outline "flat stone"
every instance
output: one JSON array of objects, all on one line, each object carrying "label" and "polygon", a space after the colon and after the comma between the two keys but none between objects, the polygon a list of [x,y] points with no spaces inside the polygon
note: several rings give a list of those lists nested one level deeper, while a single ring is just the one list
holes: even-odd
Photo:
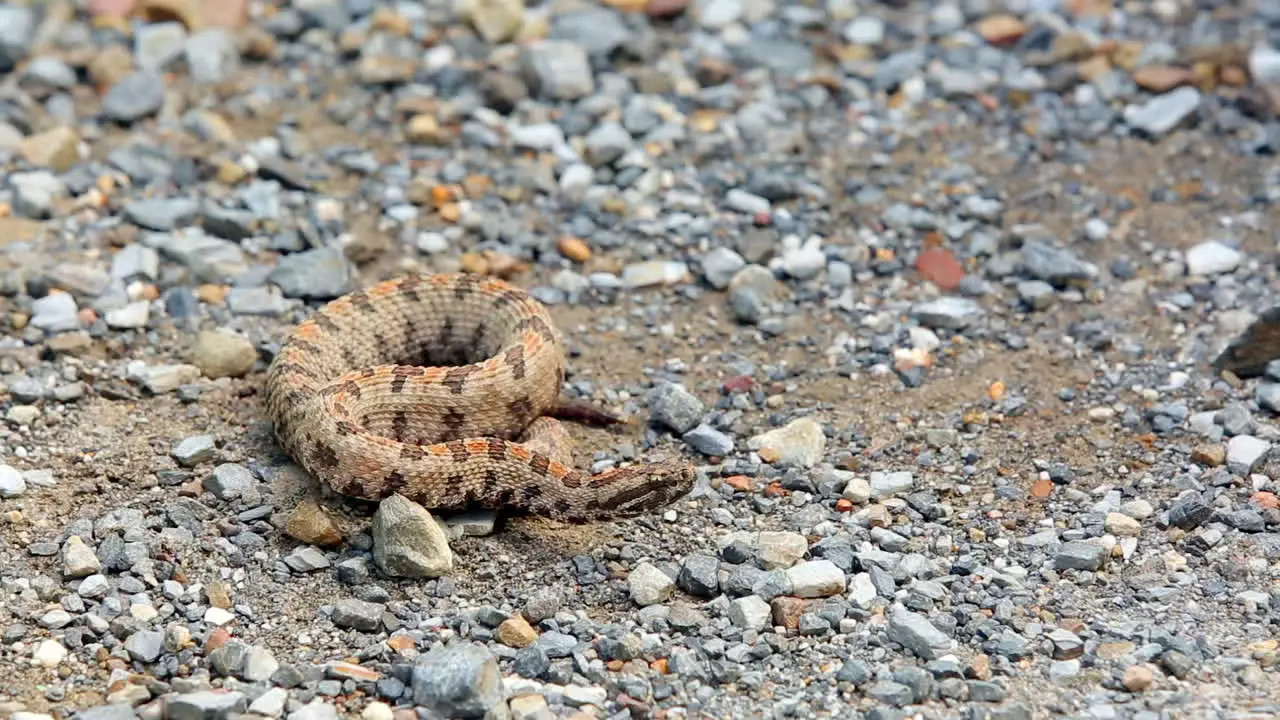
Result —
[{"label": "flat stone", "polygon": [[1080,541],[1072,541],[1063,544],[1054,555],[1054,567],[1061,570],[1069,569],[1095,571],[1101,568],[1106,558],[1106,549],[1100,545],[1092,542]]},{"label": "flat stone", "polygon": [[949,296],[917,304],[912,309],[912,315],[923,325],[932,329],[949,330],[960,330],[970,325],[983,314],[982,308],[971,298]]},{"label": "flat stone", "polygon": [[915,654],[927,660],[934,660],[951,651],[953,640],[932,624],[925,616],[903,609],[897,609],[890,615],[887,634],[890,639],[902,645]]},{"label": "flat stone", "polygon": [[332,618],[335,625],[346,628],[352,628],[366,632],[376,632],[381,626],[381,618],[386,606],[380,604],[362,601],[357,599],[348,598],[335,602]]}]

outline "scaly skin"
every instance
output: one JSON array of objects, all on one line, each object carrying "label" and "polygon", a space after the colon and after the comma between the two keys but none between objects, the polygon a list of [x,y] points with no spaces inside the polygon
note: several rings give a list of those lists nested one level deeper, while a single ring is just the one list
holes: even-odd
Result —
[{"label": "scaly skin", "polygon": [[412,275],[386,281],[332,301],[299,325],[267,370],[265,404],[281,446],[308,472],[340,493],[374,501],[396,492],[431,509],[516,508],[572,523],[643,514],[665,506],[691,491],[695,477],[693,466],[678,460],[615,468],[593,476],[571,467],[571,442],[553,415],[564,378],[565,354],[562,338],[544,307],[519,288],[497,279],[460,275]]}]

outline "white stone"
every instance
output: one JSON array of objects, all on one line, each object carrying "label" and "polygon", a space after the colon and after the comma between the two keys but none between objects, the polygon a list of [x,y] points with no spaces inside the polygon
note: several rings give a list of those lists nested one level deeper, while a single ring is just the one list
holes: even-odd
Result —
[{"label": "white stone", "polygon": [[225,609],[212,606],[206,610],[203,618],[205,622],[215,625],[220,626],[230,622],[235,618],[233,613]]},{"label": "white stone", "polygon": [[1228,470],[1235,474],[1242,475],[1253,472],[1264,459],[1271,449],[1271,443],[1251,435],[1236,435],[1229,440],[1227,446],[1227,462]]},{"label": "white stone", "polygon": [[755,594],[735,599],[731,602],[728,614],[730,621],[737,627],[759,631],[763,630],[769,626],[771,615],[771,609],[768,603]]},{"label": "white stone", "polygon": [[33,659],[40,665],[46,667],[54,667],[61,663],[68,653],[67,649],[55,640],[49,639],[41,642],[37,647],[33,655]]},{"label": "white stone", "polygon": [[1194,276],[1204,276],[1221,274],[1230,272],[1236,269],[1244,258],[1243,254],[1237,250],[1217,241],[1206,241],[1198,244],[1187,251],[1185,257],[1188,274]]},{"label": "white stone", "polygon": [[844,573],[832,561],[823,559],[798,563],[787,570],[786,574],[793,587],[792,595],[802,598],[816,598],[833,596],[845,592],[846,580]]},{"label": "white stone", "polygon": [[638,605],[643,607],[660,603],[670,598],[674,591],[675,584],[671,577],[650,563],[642,563],[629,573],[628,582],[631,599]]},{"label": "white stone", "polygon": [[14,468],[8,465],[0,465],[0,498],[13,498],[21,496],[26,490],[26,482],[22,474]]},{"label": "white stone", "polygon": [[869,573],[863,572],[854,575],[850,584],[849,601],[861,609],[867,609],[878,595]]},{"label": "white stone", "polygon": [[270,717],[279,717],[283,712],[288,696],[288,690],[278,687],[273,687],[261,695],[250,704],[248,710],[253,713]]}]

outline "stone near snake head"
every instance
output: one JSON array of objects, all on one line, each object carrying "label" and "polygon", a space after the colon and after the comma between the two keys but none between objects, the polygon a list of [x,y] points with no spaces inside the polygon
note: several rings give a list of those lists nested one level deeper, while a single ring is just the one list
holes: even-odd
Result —
[{"label": "stone near snake head", "polygon": [[411,275],[386,281],[332,301],[299,325],[274,359],[267,373],[265,404],[281,446],[310,474],[342,494],[375,501],[397,492],[429,509],[515,508],[573,523],[637,515],[664,507],[691,491],[697,473],[687,461],[675,460],[615,468],[593,475],[572,467],[571,439],[554,415],[564,379],[565,343],[544,306],[520,289],[501,280],[466,274]]}]

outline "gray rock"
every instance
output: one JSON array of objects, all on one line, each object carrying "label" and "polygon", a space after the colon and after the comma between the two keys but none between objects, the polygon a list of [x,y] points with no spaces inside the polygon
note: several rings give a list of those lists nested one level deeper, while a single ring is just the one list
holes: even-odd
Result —
[{"label": "gray rock", "polygon": [[77,77],[74,69],[64,61],[56,57],[44,56],[32,59],[27,66],[24,78],[25,83],[33,83],[50,89],[69,89],[75,86],[77,82]]},{"label": "gray rock", "polygon": [[691,447],[704,455],[716,457],[726,456],[733,452],[735,445],[733,438],[705,423],[701,423],[682,435],[682,440]]},{"label": "gray rock", "polygon": [[248,706],[249,713],[267,717],[280,717],[283,713],[289,696],[288,690],[282,687],[273,687],[254,699]]},{"label": "gray rock", "polygon": [[936,627],[924,616],[898,607],[890,616],[887,630],[887,634],[890,639],[902,645],[923,659],[934,660],[951,651],[952,640],[944,633]]},{"label": "gray rock", "polygon": [[319,549],[311,546],[304,546],[298,548],[283,558],[283,562],[294,572],[311,572],[329,567],[331,563]]},{"label": "gray rock", "polygon": [[1237,475],[1245,475],[1251,473],[1262,463],[1269,453],[1272,446],[1270,442],[1251,435],[1236,435],[1227,442],[1227,469]]},{"label": "gray rock", "polygon": [[934,329],[953,330],[960,330],[968,326],[983,314],[982,308],[973,299],[951,296],[917,304],[912,309],[912,315],[923,325]]},{"label": "gray rock", "polygon": [[352,268],[343,251],[332,247],[323,247],[283,257],[266,280],[277,285],[285,297],[312,300],[325,300],[335,298],[351,290]]},{"label": "gray rock", "polygon": [[289,713],[286,720],[339,720],[340,716],[336,707],[332,704],[320,698],[314,698],[312,701]]},{"label": "gray rock", "polygon": [[124,124],[128,124],[156,113],[163,106],[166,89],[163,77],[158,73],[146,70],[138,70],[126,76],[109,89],[102,101],[102,113],[108,119]]},{"label": "gray rock", "polygon": [[1040,280],[1020,281],[1016,288],[1020,299],[1032,310],[1045,310],[1052,306],[1056,296],[1054,288],[1047,282]]},{"label": "gray rock", "polygon": [[725,206],[733,210],[750,215],[769,213],[773,207],[768,199],[738,188],[732,188],[725,194]]},{"label": "gray rock", "polygon": [[623,156],[634,144],[630,133],[618,123],[608,122],[599,125],[586,135],[584,141],[586,158],[593,166],[610,165]]},{"label": "gray rock", "polygon": [[862,15],[850,21],[844,28],[842,34],[845,40],[852,45],[876,45],[882,42],[886,35],[885,21],[872,15]]},{"label": "gray rock", "polygon": [[1096,267],[1080,259],[1070,250],[1056,248],[1039,240],[1026,240],[1021,248],[1022,263],[1032,277],[1059,286],[1075,281],[1088,281],[1096,277],[1098,272]]},{"label": "gray rock", "polygon": [[256,480],[249,469],[241,465],[233,463],[223,463],[214,468],[213,473],[204,481],[204,488],[222,500],[229,500],[241,497],[248,491],[255,486]]},{"label": "gray rock", "polygon": [[913,474],[909,471],[900,471],[888,472],[876,471],[871,473],[870,480],[871,496],[876,499],[883,499],[905,494],[911,490],[914,484]]},{"label": "gray rock", "polygon": [[438,646],[416,660],[413,667],[411,683],[413,702],[445,717],[458,718],[484,718],[495,712],[506,702],[506,690],[495,658],[484,646],[470,643],[456,643],[448,646]]},{"label": "gray rock", "polygon": [[54,203],[67,194],[67,188],[57,176],[47,170],[35,170],[26,172],[9,173],[8,182],[13,190],[13,209],[21,216],[38,220],[52,217]]},{"label": "gray rock", "polygon": [[703,402],[680,386],[673,383],[660,383],[648,393],[648,399],[652,420],[681,434],[692,430],[699,422],[704,412]]},{"label": "gray rock", "polygon": [[194,198],[180,197],[171,198],[152,198],[132,201],[124,206],[123,215],[126,219],[142,228],[155,231],[167,231],[191,224],[198,215],[199,203]]},{"label": "gray rock", "polygon": [[655,566],[649,563],[641,563],[628,574],[628,586],[631,599],[640,607],[645,607],[663,602],[671,597],[674,592],[676,586],[672,578]]},{"label": "gray rock", "polygon": [[172,456],[179,465],[190,468],[211,460],[216,454],[217,447],[215,438],[211,435],[198,435],[185,438],[178,443],[171,452]]},{"label": "gray rock", "polygon": [[1084,541],[1072,541],[1063,544],[1056,552],[1054,558],[1054,567],[1060,570],[1070,569],[1095,571],[1102,567],[1105,561],[1107,552],[1105,548],[1098,544]]},{"label": "gray rock", "polygon": [[867,696],[881,702],[897,707],[901,707],[910,704],[913,696],[911,689],[905,685],[888,680],[880,680],[871,685],[866,691]]},{"label": "gray rock", "polygon": [[0,7],[0,74],[9,73],[25,59],[35,37],[38,19],[35,10],[32,6],[17,4],[6,4]]},{"label": "gray rock", "polygon": [[1257,424],[1250,410],[1241,403],[1229,403],[1218,412],[1215,418],[1215,422],[1220,425],[1226,435],[1231,436],[1252,434],[1257,428]]},{"label": "gray rock", "polygon": [[189,75],[195,82],[209,84],[223,81],[238,68],[240,56],[233,36],[226,30],[219,28],[211,28],[194,33],[186,42],[184,49]]},{"label": "gray rock", "polygon": [[232,640],[208,654],[209,665],[214,673],[219,676],[226,677],[238,676],[242,671],[247,661],[250,646],[245,642],[237,640]]},{"label": "gray rock", "polygon": [[188,228],[183,231],[164,236],[157,248],[163,255],[187,267],[198,281],[208,283],[228,283],[249,269],[243,252],[237,243],[208,236],[196,228]]},{"label": "gray rock", "polygon": [[381,626],[381,618],[386,606],[379,604],[348,598],[335,603],[332,615],[332,619],[335,625],[345,628],[352,628],[366,632],[376,632]]},{"label": "gray rock", "polygon": [[726,247],[717,247],[703,256],[703,277],[707,279],[708,284],[718,290],[724,290],[732,280],[734,275],[746,266],[746,260],[736,252]]},{"label": "gray rock", "polygon": [[133,660],[147,663],[154,662],[160,655],[163,650],[164,640],[164,631],[160,630],[136,631],[125,640],[124,646]]},{"label": "gray rock", "polygon": [[32,302],[31,307],[32,313],[29,322],[31,326],[53,333],[68,331],[78,329],[81,324],[78,315],[79,309],[75,300],[70,293],[55,293],[38,299]]},{"label": "gray rock", "polygon": [[1213,515],[1212,507],[1195,495],[1189,495],[1182,498],[1169,509],[1169,525],[1186,530],[1192,530],[1207,522]]},{"label": "gray rock", "polygon": [[244,316],[266,316],[270,317],[279,316],[285,313],[287,309],[286,301],[281,292],[273,287],[264,286],[260,287],[234,287],[227,293],[227,305],[233,314]]},{"label": "gray rock", "polygon": [[541,40],[527,46],[522,56],[522,66],[526,81],[534,92],[548,100],[577,100],[595,92],[595,80],[586,51],[581,46],[571,42],[556,40]]},{"label": "gray rock", "polygon": [[114,279],[124,282],[140,279],[152,281],[158,278],[159,272],[159,255],[156,250],[138,243],[133,243],[123,248],[112,257],[110,276]]},{"label": "gray rock", "polygon": [[692,595],[711,598],[718,594],[719,590],[718,574],[719,570],[719,560],[715,557],[695,553],[686,558],[677,577],[676,582],[680,589]]},{"label": "gray rock", "polygon": [[167,706],[169,720],[209,720],[213,718],[224,718],[233,713],[242,712],[247,706],[247,698],[243,693],[231,690],[217,689],[178,694],[170,699]]},{"label": "gray rock", "polygon": [[424,578],[440,577],[452,572],[453,556],[445,532],[427,510],[401,495],[395,494],[381,501],[372,523],[375,562],[382,571],[393,576]]},{"label": "gray rock", "polygon": [[1255,390],[1255,400],[1261,408],[1276,413],[1280,413],[1280,382],[1264,382],[1259,383]]},{"label": "gray rock", "polygon": [[185,26],[178,21],[145,23],[139,24],[134,36],[134,54],[137,67],[146,71],[162,72],[168,69],[182,54],[187,35]]},{"label": "gray rock", "polygon": [[[84,709],[70,716],[74,720],[137,720],[138,716],[134,711],[133,707],[123,702],[116,702],[110,704]],[[44,715],[38,715],[34,717],[22,718],[22,713],[17,713],[12,716],[12,720],[43,720],[50,716]]]}]

